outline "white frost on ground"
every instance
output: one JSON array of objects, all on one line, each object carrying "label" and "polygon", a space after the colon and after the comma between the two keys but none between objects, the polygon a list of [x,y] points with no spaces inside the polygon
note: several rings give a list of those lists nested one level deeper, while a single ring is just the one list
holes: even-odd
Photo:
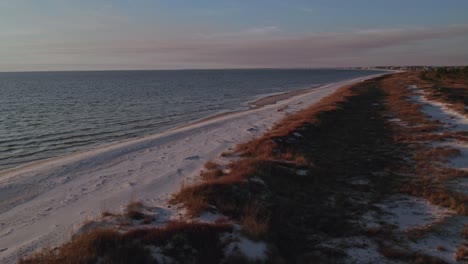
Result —
[{"label": "white frost on ground", "polygon": [[225,256],[239,255],[239,254],[246,257],[250,260],[255,260],[259,261],[267,259],[267,245],[263,242],[253,241],[247,238],[237,234],[231,234],[233,235],[226,236],[225,239],[229,239],[231,242],[226,246],[225,251]]},{"label": "white frost on ground", "polygon": [[302,138],[303,136],[303,135],[297,132],[294,132],[293,135],[294,136],[298,138]]},{"label": "white frost on ground", "polygon": [[456,141],[452,141],[448,142],[444,142],[436,144],[438,146],[448,147],[459,150],[460,154],[460,155],[453,157],[449,159],[449,163],[450,167],[463,170],[468,170],[468,142]]},{"label": "white frost on ground", "polygon": [[390,122],[399,122],[403,121],[399,118],[392,118],[387,120]]},{"label": "white frost on ground", "polygon": [[453,190],[463,194],[468,195],[468,179],[466,178],[460,178],[450,181],[448,184],[451,186],[452,190]]},{"label": "white frost on ground", "polygon": [[[458,215],[451,210],[431,204],[424,199],[406,195],[398,194],[390,197],[376,205],[376,209],[362,216],[360,223],[367,228],[378,228],[383,226],[392,225],[396,228],[397,233],[402,237],[414,230],[425,230],[423,236],[414,240],[400,241],[407,249],[424,254],[438,257],[449,263],[455,263],[455,252],[463,240],[460,233],[468,221],[468,217]],[[445,104],[428,100],[416,85],[408,85],[408,89],[413,92],[412,100],[420,104],[424,113],[430,116],[432,120],[437,120],[444,124],[443,132],[468,131],[468,118],[452,110]],[[387,259],[379,254],[377,244],[367,237],[356,236],[328,242],[322,245],[344,250],[348,255],[346,263],[398,263]],[[458,141],[449,142],[432,142],[436,146],[446,146],[460,150],[461,155],[451,159],[447,165],[459,169],[468,169],[468,144]],[[468,179],[456,179],[453,184],[454,190],[468,194]],[[397,118],[389,118],[388,122],[394,122],[404,125],[408,125]]]},{"label": "white frost on ground", "polygon": [[446,220],[445,224],[436,227],[430,232],[422,238],[415,241],[410,241],[409,245],[412,250],[428,255],[439,257],[449,263],[455,263],[455,258],[456,250],[463,240],[460,235],[460,231],[463,230],[465,224],[467,223],[468,217],[464,216],[455,216]]},{"label": "white frost on ground", "polygon": [[[414,241],[410,241],[410,248],[418,252],[429,255],[438,257],[450,263],[455,263],[455,253],[458,246],[462,243],[463,239],[460,234],[468,220],[468,217],[459,215],[443,218],[451,213],[437,210],[434,217],[444,221],[425,234],[422,238]],[[416,95],[411,98],[421,105],[424,113],[430,116],[433,120],[437,120],[444,124],[444,132],[451,132],[468,131],[468,118],[451,109],[448,104],[429,100],[425,95],[424,91],[418,89],[416,85],[409,87]],[[456,149],[460,151],[460,155],[452,158],[447,162],[447,166],[463,170],[467,170],[468,166],[468,144],[461,141],[450,141],[448,142],[433,142],[437,146],[445,146]],[[457,192],[468,194],[468,181],[462,178],[456,179],[448,183]]]},{"label": "white frost on ground", "polygon": [[262,260],[266,259],[266,255],[267,247],[265,243],[263,242],[256,242],[251,240],[244,237],[241,237],[239,243],[238,241],[237,245],[240,251],[241,252],[247,257],[252,260]]},{"label": "white frost on ground", "polygon": [[216,221],[224,220],[228,220],[228,218],[222,214],[210,212],[203,212],[202,214],[192,220],[196,222],[199,222],[212,223]]},{"label": "white frost on ground", "polygon": [[[408,88],[412,90],[416,94],[412,99],[422,105],[422,110],[425,114],[430,115],[432,119],[442,121],[445,125],[444,130],[448,132],[453,131],[457,132],[461,131],[468,132],[468,118],[450,109],[448,105],[446,104],[429,100],[424,96],[424,92],[417,89],[418,88],[414,85]],[[445,146],[459,150],[460,155],[449,159],[447,165],[453,168],[464,170],[468,170],[468,143],[454,140],[453,141],[443,142],[435,142],[434,145],[441,146]],[[468,183],[466,179],[455,179],[452,184],[456,191],[468,194]]]},{"label": "white frost on ground", "polygon": [[373,216],[366,215],[364,219],[369,225],[369,227],[373,225],[388,224],[395,225],[399,231],[406,231],[417,228],[427,227],[441,222],[454,214],[451,210],[436,206],[431,204],[424,199],[406,195],[394,195],[376,205],[380,209],[380,213]]},{"label": "white frost on ground", "polygon": [[306,170],[297,170],[296,173],[296,175],[301,176],[307,176],[308,175],[308,171]]},{"label": "white frost on ground", "polygon": [[265,183],[260,177],[256,176],[249,178],[248,181],[256,183],[263,185],[265,185]]},{"label": "white frost on ground", "polygon": [[351,264],[362,263],[399,263],[401,262],[393,261],[389,260],[383,256],[379,253],[377,244],[369,238],[364,236],[352,236],[354,237],[342,238],[328,241],[325,243],[321,244],[322,247],[334,249],[338,249],[342,250],[347,255],[343,262]]},{"label": "white frost on ground", "polygon": [[[161,133],[137,139],[133,139],[88,151],[39,162],[11,170],[0,172],[0,263],[14,263],[18,256],[27,255],[42,247],[54,246],[68,239],[74,231],[73,227],[106,211],[117,212],[121,205],[138,199],[148,206],[163,207],[170,195],[176,191],[183,180],[196,176],[205,162],[217,157],[225,150],[264,132],[287,114],[300,110],[316,102],[343,86],[378,76],[375,75],[326,85],[307,93],[260,108],[222,116]],[[280,112],[276,110],[288,106],[285,111]]]},{"label": "white frost on ground", "polygon": [[169,264],[174,263],[176,262],[172,259],[164,255],[163,255],[162,251],[160,247],[151,246],[147,248],[151,251],[150,252],[151,256],[158,262],[156,263],[160,263]]},{"label": "white frost on ground", "polygon": [[[364,215],[361,221],[367,228],[374,228],[389,225],[395,226],[397,231],[405,234],[413,230],[424,229],[429,229],[430,231],[420,239],[414,240],[408,240],[405,247],[412,251],[439,257],[449,262],[453,262],[456,249],[461,241],[459,233],[466,221],[466,217],[455,216],[454,212],[448,209],[433,205],[429,203],[424,199],[406,195],[394,195],[376,205],[378,210],[369,214]],[[357,241],[361,240],[362,246],[348,247],[346,251],[350,258],[349,263],[397,263],[384,258],[379,254],[377,246],[372,240],[358,237],[354,237],[353,239]],[[438,250],[440,246],[444,246],[445,251]]]},{"label": "white frost on ground", "polygon": [[461,114],[451,109],[448,104],[434,101],[427,99],[424,92],[425,91],[415,89],[413,92],[415,95],[411,97],[412,100],[418,103],[422,106],[422,112],[431,117],[432,120],[437,120],[444,124],[444,128],[449,131],[468,131],[468,118]]}]

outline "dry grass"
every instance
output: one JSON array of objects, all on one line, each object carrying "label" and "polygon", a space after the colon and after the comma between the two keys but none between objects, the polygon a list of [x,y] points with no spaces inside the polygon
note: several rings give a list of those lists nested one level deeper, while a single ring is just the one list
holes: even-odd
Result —
[{"label": "dry grass", "polygon": [[126,217],[130,220],[135,220],[142,221],[143,224],[149,224],[153,222],[154,221],[154,217],[150,215],[143,212],[145,208],[143,203],[139,201],[133,201],[129,203],[128,203],[125,208],[124,215]]},{"label": "dry grass", "polygon": [[461,234],[464,239],[468,239],[468,224],[465,224],[464,229],[463,229]]},{"label": "dry grass", "polygon": [[240,161],[227,166],[231,172],[226,175],[221,172],[214,177],[208,177],[201,175],[202,181],[198,183],[190,185],[182,184],[181,188],[174,196],[171,201],[173,203],[183,203],[191,216],[197,215],[208,208],[210,205],[214,206],[223,213],[227,215],[239,215],[243,207],[250,202],[251,196],[249,188],[249,183],[245,180],[253,175],[255,169],[258,165],[256,160],[240,160]]},{"label": "dry grass", "polygon": [[405,151],[413,162],[399,168],[400,172],[414,176],[403,181],[399,190],[405,193],[425,198],[432,203],[441,206],[453,209],[462,214],[468,213],[467,208],[467,196],[453,191],[444,184],[445,181],[460,177],[466,176],[466,172],[450,168],[445,167],[444,163],[450,158],[460,154],[457,149],[445,147],[437,147],[427,144],[428,143],[453,139],[462,139],[465,133],[441,132],[441,124],[430,120],[420,111],[420,106],[416,103],[406,99],[411,96],[411,91],[406,88],[401,82],[408,84],[415,84],[421,87],[430,87],[434,86],[428,81],[423,81],[418,78],[418,73],[404,73],[399,76],[395,75],[391,78],[388,78],[382,82],[382,88],[388,95],[386,99],[386,104],[391,115],[411,125],[410,127],[400,126],[393,124],[394,133],[393,138],[398,142],[405,146]]},{"label": "dry grass", "polygon": [[242,227],[242,231],[250,238],[256,240],[264,238],[267,233],[271,216],[270,216],[269,212],[265,212],[265,209],[257,204],[253,203],[249,204],[243,208],[243,215],[240,220]]},{"label": "dry grass", "polygon": [[171,200],[172,203],[177,203],[182,202],[187,210],[190,216],[197,216],[202,212],[207,209],[208,206],[207,201],[204,196],[204,192],[210,193],[210,187],[204,184],[192,185],[187,185],[183,183],[180,189],[175,196]]},{"label": "dry grass", "polygon": [[452,158],[460,155],[460,150],[449,147],[445,147],[439,146],[437,147],[425,148],[415,151],[413,155],[413,159],[417,162],[445,162],[450,158]]},{"label": "dry grass", "polygon": [[436,247],[436,250],[439,251],[443,252],[447,251],[447,248],[443,247],[445,246],[440,245]]},{"label": "dry grass", "polygon": [[102,259],[104,263],[130,263],[132,260],[135,263],[154,263],[148,251],[138,244],[126,239],[115,230],[105,229],[103,230],[95,230],[84,234],[77,237],[73,240],[56,249],[45,249],[27,258],[19,260],[19,264],[81,264],[96,263],[98,259]]},{"label": "dry grass", "polygon": [[151,246],[159,247],[165,255],[184,264],[189,259],[194,263],[219,263],[224,257],[220,234],[232,232],[232,226],[228,224],[212,224],[177,222],[171,222],[166,227],[137,229],[123,233],[110,229],[99,229],[77,236],[71,241],[55,249],[47,249],[37,253],[30,257],[21,259],[19,264],[35,264],[39,263],[50,264],[77,264],[102,263],[157,263],[146,247]]},{"label": "dry grass", "polygon": [[457,249],[455,258],[456,258],[457,261],[464,261],[462,262],[468,261],[468,243],[462,243]]},{"label": "dry grass", "polygon": [[427,97],[431,100],[436,101],[447,104],[447,106],[459,113],[468,116],[468,112],[466,107],[468,106],[468,79],[466,76],[462,75],[443,73],[438,75],[433,73],[424,73],[424,80],[419,80],[418,84],[423,87]]},{"label": "dry grass", "polygon": [[[398,155],[398,150],[392,144],[392,138],[386,122],[380,118],[384,106],[368,107],[377,99],[384,95],[375,86],[375,81],[368,81],[352,87],[346,87],[309,108],[288,117],[275,125],[273,129],[261,137],[240,145],[236,149],[242,158],[228,165],[229,174],[224,174],[216,178],[206,176],[202,182],[192,186],[185,186],[174,197],[174,202],[184,202],[193,211],[201,210],[198,204],[191,205],[192,200],[202,199],[204,204],[203,210],[211,206],[216,207],[218,211],[241,223],[244,233],[254,239],[266,239],[278,249],[276,258],[287,260],[296,259],[307,259],[308,252],[315,250],[316,242],[311,242],[308,237],[320,237],[319,242],[326,238],[343,236],[358,231],[352,219],[357,219],[366,210],[369,199],[376,200],[392,187],[391,179],[379,179],[372,175],[375,171],[390,170],[391,162]],[[369,179],[370,184],[359,189],[349,183],[351,179],[362,178]],[[249,180],[254,176],[261,179],[265,184]],[[297,170],[307,170],[307,175],[298,176]]]},{"label": "dry grass", "polygon": [[100,214],[104,217],[114,217],[119,215],[116,214],[111,212],[106,210],[107,211],[104,211]]},{"label": "dry grass", "polygon": [[217,168],[215,169],[204,171],[201,172],[200,175],[201,178],[206,181],[208,180],[212,180],[220,178],[222,175],[223,177],[223,172],[221,169]]},{"label": "dry grass", "polygon": [[423,254],[419,252],[415,252],[409,249],[405,246],[403,246],[401,234],[396,234],[396,227],[393,225],[385,225],[379,227],[369,228],[365,230],[365,234],[371,238],[375,241],[378,247],[378,251],[380,254],[388,259],[395,260],[406,263],[419,263],[423,264],[428,263],[447,263],[441,259],[437,257],[432,256]]},{"label": "dry grass", "polygon": [[295,131],[304,124],[309,125],[319,121],[319,114],[338,109],[341,103],[345,102],[350,97],[355,94],[350,88],[352,86],[347,86],[340,89],[334,93],[322,99],[317,103],[293,115],[288,116],[275,125],[265,135],[261,137],[242,144],[239,144],[236,149],[239,152],[245,157],[267,158],[271,158],[271,154],[275,148],[277,141],[275,140],[287,137],[294,137],[290,136],[295,132],[299,133],[302,131]]},{"label": "dry grass", "polygon": [[204,164],[204,168],[208,170],[214,170],[219,168],[219,164],[216,163],[211,161],[209,161]]},{"label": "dry grass", "polygon": [[138,201],[132,201],[126,205],[125,212],[125,217],[126,215],[129,219],[138,220],[142,220],[145,216],[146,215],[142,212],[143,208],[143,203]]},{"label": "dry grass", "polygon": [[467,243],[468,235],[468,224],[465,224],[465,225],[460,235],[464,238],[464,240],[459,246],[457,249],[456,254],[456,260],[459,261],[464,261],[464,262],[468,261],[468,241]]},{"label": "dry grass", "polygon": [[[423,129],[419,129],[419,126],[414,128],[407,128],[405,133],[395,135],[395,139],[398,141],[415,142],[434,142],[445,141],[451,139],[466,141],[467,139],[466,132],[442,132],[444,133],[437,132],[433,133],[429,130]],[[439,125],[430,125],[434,127],[432,131],[441,126]]]},{"label": "dry grass", "polygon": [[385,248],[381,248],[380,253],[384,256],[389,259],[404,261],[407,263],[424,264],[445,264],[446,262],[438,257],[426,255],[420,253],[416,253],[409,251],[401,249],[389,247]]}]

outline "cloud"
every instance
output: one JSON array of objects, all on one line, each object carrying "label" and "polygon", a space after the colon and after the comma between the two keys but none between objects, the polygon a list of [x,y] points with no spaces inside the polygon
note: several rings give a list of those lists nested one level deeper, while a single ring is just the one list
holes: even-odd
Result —
[{"label": "cloud", "polygon": [[[278,66],[283,64],[304,66],[310,64],[319,59],[323,60],[329,58],[339,58],[345,56],[359,56],[364,57],[371,52],[392,48],[397,48],[407,46],[423,46],[428,42],[468,36],[468,25],[458,25],[441,28],[394,29],[358,31],[356,32],[336,33],[325,33],[288,37],[277,37],[272,39],[251,41],[247,40],[239,43],[227,43],[224,45],[212,46],[208,43],[204,44],[211,47],[206,49],[198,43],[198,49],[187,51],[189,55],[198,52],[199,58],[224,61],[228,60],[243,64],[251,64],[268,66],[271,65]],[[465,45],[464,52],[468,54],[468,46]],[[439,50],[433,50],[435,56]]]},{"label": "cloud", "polygon": [[[145,36],[140,38],[132,39],[122,36],[123,41],[74,43],[50,43],[46,46],[37,46],[29,48],[30,52],[45,55],[58,54],[75,58],[79,56],[80,60],[113,60],[125,65],[125,61],[131,61],[136,64],[141,60],[147,67],[160,68],[164,65],[172,65],[172,68],[223,67],[306,67],[333,66],[387,64],[468,64],[466,56],[468,52],[468,25],[455,25],[446,27],[432,28],[380,29],[347,32],[337,32],[306,34],[292,36],[283,34],[276,26],[255,27],[239,32],[216,34],[208,36],[184,37],[162,39],[157,36]],[[445,42],[455,42],[458,49],[444,50]],[[442,41],[438,46],[434,46],[433,41]]]},{"label": "cloud", "polygon": [[[369,53],[390,48],[396,48],[411,45],[422,45],[427,42],[439,39],[451,39],[468,35],[468,25],[456,25],[448,27],[432,28],[392,29],[372,30],[338,33],[320,33],[297,36],[286,36],[282,35],[274,36],[269,35],[264,38],[252,38],[247,34],[237,34],[238,38],[233,39],[231,35],[220,36],[208,40],[204,39],[195,39],[188,42],[169,42],[165,43],[156,41],[133,46],[129,45],[109,47],[111,52],[156,53],[171,55],[178,59],[184,59],[189,62],[203,61],[208,62],[231,63],[238,65],[247,65],[269,67],[280,67],[284,65],[292,66],[294,65],[303,66],[312,64],[316,61],[329,59],[331,61],[344,57],[366,57]],[[249,30],[253,33],[263,33],[277,31],[276,27]],[[466,47],[464,53],[468,52]]]},{"label": "cloud", "polygon": [[263,35],[273,33],[279,31],[279,28],[275,26],[267,26],[265,27],[254,27],[249,29],[245,31],[245,34],[252,35]]},{"label": "cloud", "polygon": [[208,39],[211,41],[215,40],[217,41],[222,40],[227,41],[227,39],[238,38],[245,38],[247,37],[251,39],[254,38],[259,38],[273,35],[273,34],[281,31],[277,26],[265,26],[263,27],[252,27],[244,30],[232,32],[225,32],[210,34],[202,34],[196,35],[202,39],[197,40],[199,41],[204,38]]}]

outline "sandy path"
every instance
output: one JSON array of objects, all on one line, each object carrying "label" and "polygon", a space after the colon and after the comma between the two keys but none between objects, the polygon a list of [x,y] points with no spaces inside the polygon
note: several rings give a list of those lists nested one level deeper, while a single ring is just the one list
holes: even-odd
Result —
[{"label": "sandy path", "polygon": [[[100,214],[104,210],[115,211],[132,199],[139,199],[150,205],[162,205],[179,186],[182,179],[196,175],[204,163],[236,144],[263,133],[286,114],[295,112],[314,103],[344,85],[370,78],[379,75],[375,75],[323,86],[308,92],[265,107],[218,117],[170,131],[146,137],[63,157],[48,160],[20,168],[0,173],[0,263],[14,263],[18,256],[29,254],[38,248],[55,245],[69,238],[78,225],[87,219]],[[276,111],[287,106],[284,111]]]}]

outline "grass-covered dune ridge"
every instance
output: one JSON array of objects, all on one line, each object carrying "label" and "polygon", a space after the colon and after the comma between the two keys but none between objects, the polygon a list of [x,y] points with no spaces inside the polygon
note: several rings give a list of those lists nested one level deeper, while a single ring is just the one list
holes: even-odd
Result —
[{"label": "grass-covered dune ridge", "polygon": [[[222,154],[216,161],[206,163],[196,182],[183,184],[170,200],[173,205],[184,205],[187,212],[185,221],[170,223],[166,226],[133,228],[129,230],[109,229],[95,229],[80,235],[70,242],[56,249],[43,251],[27,259],[23,259],[21,263],[56,263],[57,259],[73,263],[132,263],[135,253],[145,263],[254,263],[333,263],[374,262],[445,263],[465,260],[468,254],[466,236],[467,193],[457,187],[468,175],[463,168],[464,150],[468,135],[461,116],[453,116],[449,109],[456,111],[456,103],[444,98],[431,102],[431,88],[437,86],[438,81],[423,79],[419,72],[406,72],[376,78],[345,87],[304,110],[288,116],[263,135]],[[245,239],[252,245],[264,244],[265,257],[252,259],[244,250],[232,250],[232,239]],[[201,216],[208,212],[219,217],[214,221],[200,222]],[[79,252],[78,248],[88,250],[79,255],[92,257],[85,260],[73,257],[72,252]],[[120,248],[119,262],[115,258],[115,248]],[[199,245],[209,245],[214,249],[209,252]],[[132,215],[145,219],[138,209]]]}]

